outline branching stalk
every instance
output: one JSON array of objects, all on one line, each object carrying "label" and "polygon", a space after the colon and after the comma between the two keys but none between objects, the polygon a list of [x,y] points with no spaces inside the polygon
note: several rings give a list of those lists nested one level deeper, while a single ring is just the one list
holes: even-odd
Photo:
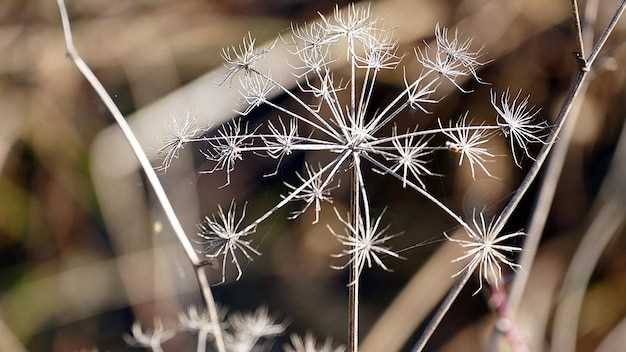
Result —
[{"label": "branching stalk", "polygon": [[[56,0],[60,12],[67,55],[92,87],[114,118],[138,160],[177,238],[194,268],[199,265],[200,261],[175,212],[159,179],[142,147],[122,114],[102,84],[78,53],[74,45],[70,22],[64,0]],[[201,270],[196,270],[196,275],[209,311],[217,312],[209,284]],[[221,333],[217,333],[216,338],[219,352],[225,352],[224,342]],[[219,325],[219,320],[214,320],[215,325]]]},{"label": "branching stalk", "polygon": [[[626,0],[621,0],[618,8],[612,17],[592,51],[587,62],[587,67],[584,67],[579,70],[573,80],[567,95],[556,118],[556,127],[551,134],[547,142],[541,150],[535,162],[518,188],[511,199],[500,214],[494,226],[494,233],[500,233],[523,197],[526,193],[539,172],[557,139],[561,130],[567,119],[577,97],[580,93],[588,76],[590,68],[605,44],[608,38],[614,29],[626,6]],[[447,301],[451,296],[448,296],[445,302],[436,313],[429,326],[433,331],[427,329],[417,346],[416,351],[420,351],[426,344],[432,333],[448,310],[452,303]],[[469,277],[476,267],[472,268],[458,280],[454,290],[460,291],[467,281]]]},{"label": "branching stalk", "polygon": [[[349,276],[348,297],[349,301],[348,306],[348,330],[349,338],[347,347],[349,352],[358,352],[359,312],[359,283],[358,260],[352,258],[353,260],[349,270]],[[352,227],[358,232],[353,235],[358,236],[360,216],[360,201],[358,183],[358,172],[356,164],[358,163],[358,157],[355,153],[354,159],[355,166],[352,172],[352,180],[351,219]],[[353,256],[356,257],[358,254],[354,252]]]}]

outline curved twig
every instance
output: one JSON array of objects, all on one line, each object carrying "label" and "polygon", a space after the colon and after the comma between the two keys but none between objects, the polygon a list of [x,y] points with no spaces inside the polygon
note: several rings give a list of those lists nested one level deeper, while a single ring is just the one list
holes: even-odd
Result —
[{"label": "curved twig", "polygon": [[[56,0],[60,12],[67,56],[75,65],[91,86],[112,115],[138,160],[174,232],[193,266],[197,268],[196,273],[203,297],[215,324],[219,324],[219,320],[215,320],[217,316],[217,312],[211,291],[203,271],[199,270],[200,260],[184,230],[159,179],[141,145],[123,115],[99,80],[78,53],[74,45],[70,22],[64,0]],[[225,352],[223,337],[220,329],[216,329],[216,339],[219,352]]]}]

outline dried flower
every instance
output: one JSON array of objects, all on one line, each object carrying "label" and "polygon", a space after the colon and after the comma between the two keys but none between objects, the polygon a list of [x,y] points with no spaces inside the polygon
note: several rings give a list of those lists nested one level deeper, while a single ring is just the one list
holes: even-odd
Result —
[{"label": "dried flower", "polygon": [[515,163],[520,167],[519,158],[516,152],[516,147],[521,149],[528,157],[532,159],[528,149],[528,143],[544,143],[543,138],[543,132],[548,126],[545,121],[539,122],[535,122],[535,118],[541,109],[529,105],[529,95],[520,100],[521,93],[520,89],[511,103],[510,98],[510,92],[508,88],[500,97],[500,104],[498,104],[497,94],[493,89],[490,93],[491,95],[491,103],[498,114],[498,124],[501,128],[504,134],[510,138],[511,150]]},{"label": "dried flower", "polygon": [[162,158],[162,162],[158,169],[164,172],[169,168],[173,160],[178,157],[178,152],[183,149],[186,143],[188,143],[196,137],[202,130],[196,127],[193,119],[188,112],[185,119],[181,121],[175,118],[170,129],[171,131],[170,135],[166,138],[163,144],[159,150],[159,154]]},{"label": "dried flower", "polygon": [[[415,50],[417,59],[424,68],[413,78],[404,71],[404,89],[387,103],[373,108],[372,103],[379,71],[383,69],[395,70],[404,57],[397,54],[397,45],[392,32],[378,26],[368,7],[350,5],[344,10],[336,8],[331,18],[320,14],[321,22],[300,26],[292,26],[289,52],[299,63],[294,65],[295,89],[289,88],[259,69],[265,51],[255,50],[252,35],[246,36],[241,45],[224,50],[227,81],[237,74],[241,82],[240,93],[247,104],[241,115],[250,115],[256,107],[263,105],[275,110],[281,116],[252,130],[240,119],[224,124],[217,136],[194,139],[197,143],[209,143],[204,155],[213,165],[206,173],[225,170],[227,186],[235,166],[248,154],[267,156],[276,161],[276,169],[266,177],[276,175],[283,160],[298,152],[324,153],[329,160],[314,167],[305,162],[303,171],[296,172],[297,183],[284,182],[286,189],[278,202],[246,227],[240,227],[242,219],[235,216],[234,203],[226,214],[220,207],[218,214],[205,219],[199,233],[205,255],[213,258],[221,256],[223,272],[227,261],[232,261],[238,269],[238,279],[243,274],[238,255],[251,259],[258,252],[251,247],[250,236],[258,226],[288,204],[300,201],[304,206],[290,214],[290,218],[295,218],[312,208],[315,213],[314,222],[318,222],[323,206],[333,203],[333,194],[339,187],[343,174],[351,173],[350,191],[355,202],[355,218],[349,222],[339,217],[347,229],[340,235],[331,231],[345,247],[338,257],[350,257],[344,266],[353,265],[361,272],[365,265],[388,269],[381,259],[385,256],[400,257],[387,244],[393,236],[387,234],[388,228],[380,225],[381,217],[370,219],[371,206],[362,167],[366,162],[381,174],[401,180],[402,186],[413,189],[442,209],[461,225],[468,227],[464,220],[425,188],[425,178],[441,175],[435,172],[430,162],[439,152],[452,151],[459,154],[459,165],[469,163],[474,178],[478,168],[491,176],[485,165],[493,156],[486,147],[487,139],[498,130],[511,137],[513,154],[520,147],[527,152],[526,144],[537,140],[537,126],[526,121],[535,115],[527,111],[526,102],[509,104],[507,94],[498,108],[499,116],[496,121],[476,126],[467,122],[467,114],[443,127],[441,120],[436,128],[420,129],[417,123],[404,133],[398,133],[397,128],[390,128],[407,109],[429,113],[430,106],[441,101],[436,98],[441,82],[447,80],[463,93],[470,93],[461,87],[461,78],[474,78],[480,82],[477,72],[486,62],[481,59],[481,49],[472,49],[472,40],[436,25],[434,42]],[[346,62],[350,68],[350,79],[345,82],[334,78],[330,64],[340,59],[331,56],[338,42],[347,42]],[[277,92],[284,97],[273,102],[269,96]],[[174,150],[182,148],[183,143],[173,142]],[[441,144],[436,136],[443,136],[448,140]]]},{"label": "dried flower", "polygon": [[143,330],[139,321],[135,321],[131,328],[131,334],[124,336],[125,342],[131,346],[149,348],[155,352],[162,352],[162,344],[176,335],[175,330],[166,330],[160,320],[156,319],[155,318],[153,330]]},{"label": "dried flower", "polygon": [[[388,161],[392,161],[394,164],[391,169],[394,173],[400,170],[403,180],[403,188],[406,188],[408,177],[412,175],[415,180],[424,188],[426,188],[420,176],[425,175],[436,175],[425,166],[430,162],[425,157],[430,156],[433,151],[427,146],[431,139],[423,136],[419,137],[413,135],[402,139],[397,138],[392,141],[394,149],[388,153],[385,157]],[[397,137],[397,127],[393,126],[393,135]]]},{"label": "dried flower", "polygon": [[373,224],[366,220],[366,224],[361,217],[357,227],[355,227],[349,222],[343,219],[335,209],[336,215],[345,227],[345,234],[341,235],[337,233],[329,226],[327,226],[330,231],[339,241],[345,248],[338,254],[332,256],[338,258],[349,257],[348,261],[344,264],[340,266],[334,266],[335,269],[344,269],[354,262],[356,264],[358,275],[350,285],[354,284],[360,275],[366,264],[369,269],[374,263],[386,271],[391,271],[382,261],[382,256],[391,256],[397,258],[401,258],[397,253],[392,251],[390,247],[386,246],[386,242],[400,234],[388,235],[387,233],[389,226],[381,226],[381,222],[384,210],[374,222]]},{"label": "dried flower", "polygon": [[229,352],[247,352],[251,351],[260,339],[274,336],[283,333],[285,329],[284,324],[276,322],[269,314],[267,307],[259,307],[256,311],[249,313],[235,313],[230,316],[228,321],[231,328],[231,332],[225,336],[227,348]]},{"label": "dried flower", "polygon": [[220,204],[218,207],[218,216],[206,217],[199,227],[198,235],[204,248],[205,257],[212,258],[223,257],[222,262],[222,282],[225,282],[226,266],[228,258],[234,263],[238,272],[237,279],[239,279],[243,273],[238,259],[239,253],[249,260],[253,260],[251,254],[261,255],[260,252],[251,246],[251,241],[245,238],[256,231],[256,226],[241,228],[246,212],[246,205],[244,205],[241,216],[237,218],[236,206],[233,199],[227,212],[224,211]]},{"label": "dried flower", "polygon": [[255,50],[255,45],[256,39],[252,39],[252,34],[248,33],[247,37],[244,37],[241,44],[237,46],[233,46],[223,49],[221,55],[224,61],[227,73],[221,84],[232,79],[236,74],[243,73],[248,76],[255,68],[256,62],[270,51],[273,45],[268,48],[260,50]]},{"label": "dried flower", "polygon": [[333,347],[332,339],[328,338],[322,342],[318,342],[312,334],[307,333],[304,338],[296,334],[292,334],[290,338],[290,344],[284,346],[284,352],[345,352],[345,347],[343,346]]},{"label": "dried flower", "polygon": [[[480,167],[489,177],[494,177],[483,164],[490,160],[486,159],[495,157],[483,145],[488,142],[490,131],[479,126],[471,130],[466,122],[468,113],[466,112],[460,120],[456,124],[456,128],[453,128],[451,122],[449,130],[444,131],[444,134],[451,140],[446,142],[446,147],[452,151],[460,154],[459,161],[459,167],[466,158],[470,165],[472,176],[475,180],[475,166]],[[439,122],[440,127],[444,129],[440,120]]]},{"label": "dried flower", "polygon": [[502,280],[502,265],[506,265],[513,269],[520,267],[508,258],[505,253],[521,252],[521,247],[510,246],[502,244],[505,240],[526,235],[520,231],[509,234],[503,236],[499,236],[494,227],[496,220],[495,218],[488,222],[485,219],[484,213],[481,211],[478,217],[475,210],[473,216],[473,227],[472,231],[467,230],[468,240],[457,239],[449,237],[444,233],[447,239],[460,245],[465,251],[463,255],[453,260],[453,262],[468,260],[467,264],[452,277],[459,275],[466,271],[474,271],[475,267],[479,269],[479,278],[480,286],[474,294],[478,293],[482,289],[484,280],[491,285],[498,286]]}]

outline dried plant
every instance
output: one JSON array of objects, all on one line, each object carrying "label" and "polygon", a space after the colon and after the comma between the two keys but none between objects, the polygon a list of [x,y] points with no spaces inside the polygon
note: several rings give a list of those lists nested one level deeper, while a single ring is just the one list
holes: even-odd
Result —
[{"label": "dried plant", "polygon": [[[390,268],[382,260],[399,256],[388,243],[395,235],[388,235],[389,226],[382,224],[382,215],[373,218],[363,167],[366,163],[378,173],[399,179],[403,186],[413,189],[437,205],[468,231],[469,240],[450,239],[468,249],[461,259],[470,258],[469,263],[458,273],[479,268],[481,279],[495,285],[501,283],[502,265],[515,266],[502,252],[519,251],[516,247],[507,246],[503,242],[522,233],[500,235],[500,229],[492,229],[493,220],[487,225],[482,214],[467,222],[427,190],[425,179],[432,176],[443,176],[433,170],[432,161],[437,153],[448,152],[459,155],[459,167],[468,163],[474,178],[479,170],[491,177],[487,165],[495,156],[487,148],[488,140],[498,133],[510,140],[513,159],[518,166],[522,155],[530,156],[529,143],[542,143],[548,124],[536,120],[538,109],[529,106],[529,97],[520,98],[521,92],[511,101],[508,88],[498,102],[493,91],[494,123],[472,124],[466,113],[447,127],[438,119],[439,127],[421,130],[416,123],[413,129],[400,133],[395,123],[400,113],[408,109],[429,113],[428,107],[442,101],[436,97],[442,84],[450,84],[462,93],[471,93],[462,87],[461,78],[469,77],[483,83],[477,72],[487,61],[481,59],[481,49],[472,49],[472,41],[439,25],[435,28],[435,44],[415,49],[416,60],[424,68],[413,77],[403,69],[405,88],[385,106],[371,106],[372,95],[380,70],[397,70],[403,58],[391,33],[372,18],[369,9],[350,5],[344,12],[336,8],[332,18],[321,15],[321,21],[308,25],[292,26],[290,43],[297,93],[273,79],[263,68],[262,58],[269,48],[257,49],[250,33],[240,44],[223,50],[227,74],[223,82],[237,79],[240,84],[239,92],[245,105],[238,118],[220,127],[216,135],[176,139],[195,144],[213,166],[206,173],[224,171],[227,186],[236,165],[250,155],[264,155],[277,161],[277,168],[270,175],[276,175],[284,158],[298,152],[324,152],[333,159],[316,167],[305,163],[305,172],[296,174],[300,184],[285,183],[286,192],[276,205],[254,220],[245,222],[245,207],[238,217],[234,200],[226,212],[219,205],[218,214],[207,218],[199,227],[204,256],[212,259],[221,258],[223,282],[229,261],[235,265],[238,280],[242,274],[241,260],[251,260],[261,252],[254,248],[250,238],[260,224],[289,203],[301,203],[301,209],[291,212],[291,218],[296,218],[310,210],[315,212],[316,223],[323,205],[332,203],[332,193],[339,188],[342,175],[350,176],[349,191],[352,198],[352,209],[347,218],[337,215],[346,232],[330,230],[345,248],[336,257],[347,259],[338,268],[349,268],[351,275],[348,287],[351,299],[350,351],[357,350],[358,308],[358,284],[364,268],[375,264],[385,270]],[[342,43],[347,47],[345,60],[351,69],[346,84],[334,77],[330,64],[345,59],[332,57],[330,48]],[[271,107],[280,115],[277,121],[250,128],[244,118],[260,105]],[[164,157],[162,168],[166,169],[184,144],[170,143],[162,149]],[[286,94],[299,109],[278,105],[269,98],[272,92]],[[309,95],[317,103],[309,104],[301,96]],[[437,135],[448,140],[438,145]]]},{"label": "dried plant", "polygon": [[165,329],[161,321],[155,318],[154,322],[154,326],[152,330],[146,330],[142,329],[141,324],[137,321],[133,323],[131,330],[131,334],[123,336],[128,344],[132,346],[148,348],[155,352],[162,352],[162,344],[174,337],[176,333],[175,330],[171,330]]},{"label": "dried plant", "polygon": [[333,347],[333,343],[331,339],[327,339],[320,343],[315,338],[311,333],[307,333],[304,338],[298,335],[291,335],[290,340],[290,344],[284,346],[284,352],[344,352],[346,347],[342,346]]},{"label": "dried plant", "polygon": [[123,336],[129,346],[150,348],[154,351],[162,351],[162,344],[176,335],[177,331],[188,331],[197,332],[197,352],[205,352],[209,336],[215,338],[219,333],[225,337],[225,350],[229,352],[249,352],[257,349],[261,340],[270,340],[285,331],[285,324],[276,322],[270,315],[267,307],[261,307],[254,311],[245,313],[236,312],[227,316],[226,310],[221,310],[219,324],[213,321],[209,313],[192,306],[186,312],[179,315],[180,328],[166,330],[160,320],[155,319],[154,328],[150,331],[143,331],[139,322],[134,322],[131,329],[131,334]]}]

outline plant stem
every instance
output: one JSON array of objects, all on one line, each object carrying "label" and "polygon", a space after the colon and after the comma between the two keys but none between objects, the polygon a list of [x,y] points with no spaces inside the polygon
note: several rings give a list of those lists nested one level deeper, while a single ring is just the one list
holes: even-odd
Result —
[{"label": "plant stem", "polygon": [[[349,336],[348,345],[348,352],[358,352],[359,306],[359,282],[358,261],[356,260],[357,252],[352,254],[349,277],[348,296],[348,332]],[[354,236],[359,236],[360,226],[360,205],[358,173],[356,163],[359,163],[357,153],[354,154],[354,166],[352,170],[351,208],[352,208],[351,224],[355,232]]]},{"label": "plant stem", "polygon": [[[559,180],[565,161],[570,141],[571,141],[588,86],[586,83],[581,89],[581,98],[575,106],[570,118],[563,130],[548,163],[547,168],[529,225],[520,261],[521,270],[517,271],[510,289],[506,306],[507,315],[513,320],[525,289],[538,246],[547,220]],[[587,42],[593,42],[593,30],[596,20],[598,0],[589,0],[585,10],[585,17],[587,24],[585,30],[582,34]],[[580,18],[576,18],[576,22],[580,23]],[[578,16],[576,7],[575,16]],[[576,6],[576,0],[572,2]],[[584,47],[581,42],[580,47]]]},{"label": "plant stem", "polygon": [[[577,34],[578,44],[578,57],[584,61],[586,57],[584,47],[583,32],[581,24],[581,20],[578,5],[578,0],[571,0],[572,9],[572,13],[575,24]],[[585,66],[587,66],[586,63],[585,61]]]},{"label": "plant stem", "polygon": [[579,69],[571,85],[567,95],[556,118],[557,127],[553,131],[548,140],[537,157],[535,162],[507,205],[502,211],[494,227],[494,232],[499,233],[507,222],[536,177],[557,139],[560,131],[567,120],[575,99],[579,94],[584,83],[588,77],[589,70],[615,27],[626,6],[626,0],[621,0],[619,6],[594,48],[587,62],[587,68]]},{"label": "plant stem", "polygon": [[588,67],[592,66],[604,45],[612,32],[619,21],[620,18],[626,8],[626,0],[620,0],[619,6],[615,12],[609,23],[594,46],[592,52],[587,60]]},{"label": "plant stem", "polygon": [[[226,348],[223,335],[223,331],[221,326],[216,304],[205,273],[203,267],[196,267],[196,275],[200,284],[204,301],[206,302],[209,315],[214,328],[215,343],[219,352],[226,352]],[[204,336],[203,351],[206,347],[206,333]],[[198,347],[198,351],[200,351],[200,347]],[[198,342],[200,345],[200,338]]]},{"label": "plant stem", "polygon": [[[139,162],[168,220],[176,236],[192,265],[198,269],[200,260],[181,224],[148,158],[125,118],[102,84],[78,53],[74,45],[70,22],[64,0],[57,0],[62,25],[67,56],[75,65],[97,94],[115,120]],[[209,311],[216,310],[209,285],[203,272],[201,277],[197,276],[198,282],[202,290]],[[219,352],[225,352],[223,340],[220,333],[216,338]],[[207,293],[211,299],[206,301]],[[202,271],[196,270],[196,275]]]},{"label": "plant stem", "polygon": [[[575,99],[580,92],[588,76],[591,67],[616,25],[624,11],[626,7],[626,0],[621,0],[619,6],[593,49],[585,66],[578,70],[572,82],[567,95],[556,118],[557,127],[553,131],[548,140],[540,152],[531,168],[511,199],[500,214],[493,228],[494,233],[499,234],[538,174],[542,166],[556,141],[563,126],[567,120]],[[471,275],[475,267],[469,269],[466,274],[458,280],[453,290],[451,295],[447,296],[443,304],[439,309],[423,335],[417,345],[416,351],[421,351],[458,294]]]},{"label": "plant stem", "polygon": [[437,310],[434,316],[430,321],[420,338],[413,349],[414,352],[421,352],[425,346],[443,318],[450,308],[452,304],[456,299],[461,291],[472,275],[476,267],[476,265],[467,269],[465,273],[459,278]]},{"label": "plant stem", "polygon": [[197,352],[205,352],[206,350],[207,336],[207,332],[201,330],[198,334],[197,347]]},{"label": "plant stem", "polygon": [[[511,323],[509,327],[516,328],[515,316],[525,290],[534,260],[553,201],[572,138],[588,86],[586,83],[581,89],[581,97],[575,106],[570,118],[565,125],[549,161],[528,227],[527,236],[524,242],[523,251],[519,262],[521,269],[516,272],[507,299],[499,316],[505,316]],[[590,0],[586,3],[584,20],[586,24],[585,29],[581,31],[581,20],[578,10],[577,0],[572,0],[573,15],[577,28],[579,51],[582,55],[578,56],[583,70],[588,64],[583,60],[584,56],[584,42],[593,43],[599,0]],[[510,333],[501,329],[494,328],[490,337],[488,351],[497,351],[501,335]]]},{"label": "plant stem", "polygon": [[[523,338],[521,333],[518,327],[508,314],[507,307],[508,299],[505,287],[492,287],[490,300],[497,314],[497,320],[495,326],[495,330],[499,333],[491,335],[490,345],[487,351],[499,352],[499,336],[501,334],[505,336],[513,352],[528,352],[529,350],[527,345]],[[497,336],[498,338],[493,338]]]}]

